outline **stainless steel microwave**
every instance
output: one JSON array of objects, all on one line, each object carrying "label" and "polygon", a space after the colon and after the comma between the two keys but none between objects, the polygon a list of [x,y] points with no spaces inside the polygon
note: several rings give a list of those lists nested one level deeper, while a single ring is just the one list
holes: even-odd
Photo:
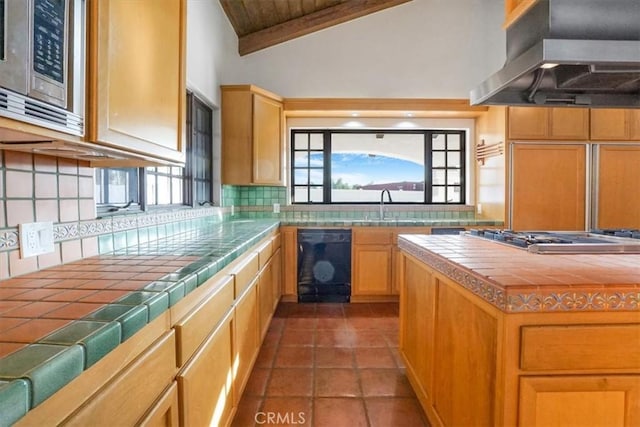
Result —
[{"label": "stainless steel microwave", "polygon": [[83,134],[84,86],[84,21],[85,7],[84,0],[0,0],[0,115],[79,135]]}]

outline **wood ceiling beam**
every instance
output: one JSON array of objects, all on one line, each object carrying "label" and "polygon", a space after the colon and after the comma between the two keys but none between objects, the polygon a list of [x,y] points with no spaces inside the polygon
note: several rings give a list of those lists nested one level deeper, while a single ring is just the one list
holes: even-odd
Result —
[{"label": "wood ceiling beam", "polygon": [[412,98],[284,98],[284,111],[291,111],[299,112],[308,111],[321,111],[325,110],[336,111],[354,111],[358,112],[373,111],[404,111],[408,112],[431,111],[468,112],[480,113],[488,111],[488,106],[471,106],[468,99],[434,99]]},{"label": "wood ceiling beam", "polygon": [[239,37],[239,54],[243,56],[256,51],[332,26],[375,12],[405,3],[412,0],[348,0],[340,4],[323,9],[251,34]]}]

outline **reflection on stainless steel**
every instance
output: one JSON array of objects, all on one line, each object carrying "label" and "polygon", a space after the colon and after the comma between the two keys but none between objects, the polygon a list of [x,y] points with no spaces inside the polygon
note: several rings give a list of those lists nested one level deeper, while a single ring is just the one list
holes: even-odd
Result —
[{"label": "reflection on stainless steel", "polygon": [[611,230],[594,230],[594,232],[548,231],[538,231],[516,232],[509,230],[501,230],[490,229],[486,230],[471,230],[462,234],[466,236],[475,237],[501,244],[525,250],[531,253],[542,254],[640,254],[640,232],[636,230],[623,230],[607,233]]}]

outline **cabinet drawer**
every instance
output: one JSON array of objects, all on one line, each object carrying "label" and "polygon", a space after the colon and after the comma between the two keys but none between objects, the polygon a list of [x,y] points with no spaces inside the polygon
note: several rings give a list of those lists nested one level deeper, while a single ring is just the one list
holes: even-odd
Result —
[{"label": "cabinet drawer", "polygon": [[280,234],[276,234],[272,239],[272,244],[273,252],[274,252],[279,248],[281,247],[281,238]]},{"label": "cabinet drawer", "polygon": [[178,400],[177,383],[174,381],[171,385],[162,395],[139,423],[139,427],[178,427],[179,423],[178,409]]},{"label": "cabinet drawer", "polygon": [[590,370],[613,369],[640,369],[640,324],[611,324],[607,325],[535,326],[522,326],[521,369],[529,371],[540,370]]},{"label": "cabinet drawer", "polygon": [[353,234],[353,244],[366,244],[378,245],[391,244],[393,240],[392,237],[392,231],[387,229],[378,229],[362,230],[354,229]]},{"label": "cabinet drawer", "polygon": [[259,263],[258,252],[250,252],[244,260],[234,267],[229,273],[235,277],[235,281],[234,298],[238,298],[244,291],[252,281],[259,271]]},{"label": "cabinet drawer", "polygon": [[189,359],[204,340],[216,326],[223,317],[231,308],[234,300],[234,281],[232,276],[227,276],[222,284],[202,300],[201,304],[196,307],[182,319],[175,324],[177,347],[177,360],[178,366],[182,366]]},{"label": "cabinet drawer", "polygon": [[171,382],[176,372],[175,355],[175,335],[172,330],[162,337],[95,395],[63,424],[81,426],[102,425],[108,420],[117,420],[118,424],[125,425],[134,425],[148,410],[163,391]]},{"label": "cabinet drawer", "polygon": [[262,244],[257,250],[258,251],[259,269],[261,269],[265,266],[272,254],[273,250],[272,242],[271,240]]}]

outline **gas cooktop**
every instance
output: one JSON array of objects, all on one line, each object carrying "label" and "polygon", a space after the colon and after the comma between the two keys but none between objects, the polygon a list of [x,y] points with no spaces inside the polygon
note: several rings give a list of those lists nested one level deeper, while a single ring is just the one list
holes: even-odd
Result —
[{"label": "gas cooktop", "polygon": [[640,253],[640,230],[618,229],[604,229],[587,232],[555,231],[535,231],[517,232],[510,230],[484,229],[473,229],[462,234],[470,236],[486,239],[511,246],[520,248],[532,253],[547,254],[631,254]]}]

